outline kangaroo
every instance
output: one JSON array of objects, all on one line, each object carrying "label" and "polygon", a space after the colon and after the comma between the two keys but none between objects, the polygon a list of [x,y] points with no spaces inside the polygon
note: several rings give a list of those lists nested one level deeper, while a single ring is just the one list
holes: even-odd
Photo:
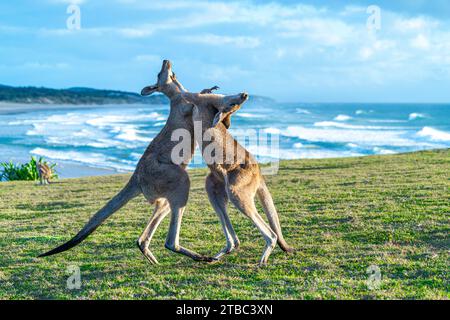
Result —
[{"label": "kangaroo", "polygon": [[[206,180],[206,189],[210,202],[220,218],[228,245],[213,258],[218,260],[239,246],[239,241],[228,217],[226,206],[229,199],[235,207],[247,216],[261,232],[266,242],[266,245],[259,263],[263,265],[267,264],[268,259],[277,242],[282,249],[287,252],[293,252],[293,248],[286,243],[282,234],[279,218],[270,193],[266,185],[258,164],[255,158],[231,136],[227,129],[230,124],[230,116],[239,109],[248,98],[246,92],[233,96],[225,96],[214,94],[204,94],[200,100],[188,93],[182,93],[187,100],[194,104],[192,117],[195,125],[201,123],[201,134],[195,132],[197,143],[201,146],[202,154],[210,169],[210,173]],[[258,195],[269,222],[268,226],[259,214],[255,205],[254,195]],[[214,150],[214,156],[206,154],[207,150]]]},{"label": "kangaroo", "polygon": [[172,148],[179,143],[171,139],[172,132],[177,129],[186,129],[193,134],[192,111],[193,106],[182,97],[180,93],[186,91],[172,71],[171,61],[165,59],[155,85],[145,87],[142,91],[141,95],[149,95],[155,92],[160,92],[166,95],[170,100],[170,113],[166,124],[161,131],[150,144],[139,161],[133,174],[126,186],[89,220],[79,233],[66,243],[38,257],[43,257],[53,255],[67,250],[79,244],[93,232],[110,216],[131,200],[142,193],[150,204],[155,204],[155,208],[147,226],[137,242],[139,248],[145,257],[152,263],[159,263],[149,249],[150,241],[156,229],[165,216],[170,212],[172,212],[170,226],[165,245],[170,250],[187,256],[197,261],[210,261],[214,259],[201,255],[179,245],[179,234],[182,217],[187,203],[190,185],[189,175],[185,169],[193,155],[195,142],[192,137],[190,152],[183,153],[184,161],[180,164],[174,164],[171,159]]},{"label": "kangaroo", "polygon": [[36,165],[36,167],[38,172],[40,183],[38,184],[43,185],[49,184],[51,183],[50,180],[53,174],[52,169],[45,163],[41,163],[37,162]]}]

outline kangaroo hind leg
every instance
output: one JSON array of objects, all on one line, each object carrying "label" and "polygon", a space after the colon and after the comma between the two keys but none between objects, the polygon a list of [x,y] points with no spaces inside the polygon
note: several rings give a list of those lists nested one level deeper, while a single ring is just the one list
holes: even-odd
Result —
[{"label": "kangaroo hind leg", "polygon": [[179,236],[182,217],[185,210],[184,205],[183,207],[171,204],[171,218],[169,230],[166,241],[165,246],[168,249],[176,253],[182,254],[191,258],[196,261],[203,261],[210,262],[214,261],[214,258],[208,257],[203,256],[193,251],[181,246],[179,243]]},{"label": "kangaroo hind leg", "polygon": [[151,264],[158,264],[157,260],[152,253],[149,248],[150,243],[153,236],[162,220],[165,218],[170,211],[169,203],[165,200],[157,200],[155,208],[153,213],[144,231],[137,241],[137,245],[143,254],[148,260]]},{"label": "kangaroo hind leg", "polygon": [[206,189],[208,196],[210,202],[218,216],[220,220],[221,224],[226,240],[226,245],[219,253],[214,256],[215,259],[218,260],[225,255],[231,253],[235,249],[239,248],[239,240],[228,216],[227,209],[228,196],[225,189],[225,183],[220,181],[211,174],[206,178]]},{"label": "kangaroo hind leg", "polygon": [[249,218],[262,234],[266,242],[266,245],[259,263],[260,266],[266,265],[269,257],[271,253],[276,245],[277,241],[277,236],[275,232],[270,228],[262,218],[257,211],[254,201],[254,196],[253,196],[244,190],[240,190],[240,192],[235,190],[235,192],[229,191],[229,197],[233,204],[243,213]]},{"label": "kangaroo hind leg", "polygon": [[277,235],[277,241],[279,245],[282,250],[288,253],[292,253],[294,250],[285,240],[283,236],[278,214],[276,209],[271,195],[264,181],[263,180],[257,191],[258,198],[260,199],[263,208],[269,222],[271,228]]},{"label": "kangaroo hind leg", "polygon": [[171,213],[171,218],[168,235],[166,240],[165,247],[171,251],[185,255],[197,261],[204,261],[211,262],[215,260],[210,257],[206,257],[179,245],[179,236],[182,218],[188,199],[190,185],[190,181],[187,172],[177,166],[177,173],[176,178],[173,183],[169,186],[171,191],[167,196],[167,201],[169,202]]}]

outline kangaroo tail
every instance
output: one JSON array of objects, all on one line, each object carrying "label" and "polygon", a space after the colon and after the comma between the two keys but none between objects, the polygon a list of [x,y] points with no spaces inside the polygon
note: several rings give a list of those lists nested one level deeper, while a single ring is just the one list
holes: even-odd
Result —
[{"label": "kangaroo tail", "polygon": [[268,219],[271,229],[276,233],[278,245],[282,248],[281,249],[287,252],[292,252],[295,250],[291,247],[290,247],[284,239],[281,229],[281,226],[279,220],[278,214],[274,205],[272,197],[264,181],[262,181],[257,191],[257,194],[262,204],[263,209]]},{"label": "kangaroo tail", "polygon": [[133,198],[139,195],[141,192],[140,188],[134,182],[130,180],[126,186],[115,196],[101,209],[91,218],[78,234],[73,237],[72,239],[60,246],[50,251],[40,255],[37,257],[43,257],[53,255],[68,250],[82,242],[85,239],[93,232],[110,216],[122,207]]}]

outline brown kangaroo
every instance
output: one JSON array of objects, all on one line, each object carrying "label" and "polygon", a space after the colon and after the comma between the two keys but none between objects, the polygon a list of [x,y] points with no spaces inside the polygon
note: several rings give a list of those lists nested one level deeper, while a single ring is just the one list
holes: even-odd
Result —
[{"label": "brown kangaroo", "polygon": [[[188,93],[182,93],[186,100],[194,104],[193,115],[194,127],[201,123],[201,134],[196,132],[196,140],[202,148],[202,154],[209,167],[211,172],[206,181],[206,189],[211,203],[220,218],[227,242],[227,246],[213,258],[218,259],[230,252],[239,245],[239,241],[228,217],[226,206],[229,200],[256,225],[267,243],[260,261],[260,265],[266,264],[271,253],[277,242],[282,249],[287,252],[294,251],[286,242],[282,234],[279,218],[270,193],[266,185],[258,164],[255,158],[231,136],[227,129],[230,123],[230,116],[239,109],[249,96],[245,93],[234,96],[226,96],[206,94],[200,99]],[[258,213],[255,204],[254,195],[258,195],[269,222],[270,228]],[[214,150],[214,157],[204,152]]]},{"label": "brown kangaroo", "polygon": [[37,162],[36,165],[36,167],[38,172],[40,183],[40,185],[44,185],[52,183],[50,181],[53,175],[53,171],[52,170],[48,164],[44,163]]}]

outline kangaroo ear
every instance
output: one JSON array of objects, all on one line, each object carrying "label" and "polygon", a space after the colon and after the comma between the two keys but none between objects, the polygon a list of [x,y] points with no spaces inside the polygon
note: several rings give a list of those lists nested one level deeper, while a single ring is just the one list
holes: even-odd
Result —
[{"label": "kangaroo ear", "polygon": [[232,112],[218,112],[215,116],[213,122],[213,127],[217,126],[218,124],[222,122],[226,128],[227,129],[229,129],[231,125],[231,118]]},{"label": "kangaroo ear", "polygon": [[222,122],[227,129],[229,129],[231,125],[231,114],[226,115],[223,119]]},{"label": "kangaroo ear", "polygon": [[219,112],[215,115],[212,126],[215,127],[221,122],[223,121],[223,120],[226,116],[227,115],[222,112]]},{"label": "kangaroo ear", "polygon": [[156,85],[151,85],[153,86],[148,86],[142,89],[141,91],[141,95],[143,96],[147,96],[152,94],[158,90],[158,86]]}]

